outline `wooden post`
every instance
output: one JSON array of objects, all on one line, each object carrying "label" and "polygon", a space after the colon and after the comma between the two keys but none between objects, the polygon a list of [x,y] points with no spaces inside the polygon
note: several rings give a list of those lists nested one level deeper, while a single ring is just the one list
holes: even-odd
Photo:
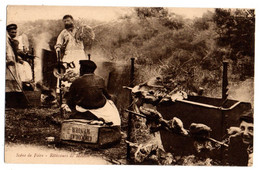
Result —
[{"label": "wooden post", "polygon": [[[223,70],[222,85],[222,102],[221,107],[225,107],[225,103],[226,103],[228,99],[227,100],[228,95],[227,93],[228,91],[227,85],[228,87],[228,82],[227,73],[228,69],[227,66],[228,68],[228,64],[227,62],[223,62]],[[226,122],[227,114],[226,116],[225,111],[222,110],[221,113],[222,111],[222,138],[225,134],[226,130]]]},{"label": "wooden post", "polygon": [[[132,126],[132,115],[130,112],[128,115],[128,126],[127,137],[127,141],[131,142],[131,138]],[[134,60],[136,59],[132,58],[131,59],[131,63],[130,78],[130,87],[133,87],[134,85]],[[131,154],[131,148],[129,143],[127,143],[127,159],[130,163],[131,161],[131,157],[130,152]],[[132,96],[130,91],[130,105],[132,102]]]},{"label": "wooden post", "polygon": [[[227,85],[228,87],[228,79],[227,75],[228,69],[228,63],[229,62],[225,61],[223,63],[223,69],[222,86],[222,102],[221,107],[224,107],[226,102],[227,102],[227,101],[228,93],[227,95],[228,90]],[[226,120],[227,116],[224,110],[222,110],[221,113],[221,126],[222,130],[221,128],[222,137],[224,136],[226,132],[226,127],[227,129],[226,124],[227,123]],[[224,149],[225,148],[221,147],[221,158],[222,164],[224,164],[226,160],[225,161],[226,157],[225,154]]]},{"label": "wooden post", "polygon": [[[59,80],[59,92],[60,102],[59,100],[60,106],[60,112],[63,116],[62,111],[62,107],[61,109],[62,101],[62,92],[61,88],[62,82],[60,77]],[[60,51],[58,51],[58,72],[61,76],[61,66],[60,68],[61,64],[61,60]]]},{"label": "wooden post", "polygon": [[222,98],[223,102],[227,99],[228,93],[227,95],[228,90],[227,85],[228,87],[228,82],[227,73],[228,67],[227,69],[228,65],[228,62],[224,61],[223,64],[223,71],[222,86]]},{"label": "wooden post", "polygon": [[34,67],[35,69],[34,56],[34,48],[32,48],[32,57],[33,55],[32,60],[32,67],[31,65],[32,71],[32,81],[35,82],[35,72]]}]

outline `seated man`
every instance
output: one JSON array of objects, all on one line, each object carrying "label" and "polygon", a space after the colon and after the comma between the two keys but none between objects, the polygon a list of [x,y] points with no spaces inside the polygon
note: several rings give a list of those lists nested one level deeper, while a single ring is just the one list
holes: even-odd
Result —
[{"label": "seated man", "polygon": [[105,82],[103,78],[94,74],[94,72],[97,68],[96,64],[92,61],[88,60],[80,60],[80,77],[75,80],[71,85],[68,93],[66,97],[68,105],[74,114],[69,118],[84,119],[100,119],[106,122],[111,122],[115,125],[120,125],[121,123],[119,113],[110,96],[107,91],[105,86]]},{"label": "seated man", "polygon": [[244,114],[240,116],[240,128],[239,132],[231,136],[228,151],[228,162],[230,165],[241,166],[252,166],[253,162],[253,113],[251,110],[244,113]]}]

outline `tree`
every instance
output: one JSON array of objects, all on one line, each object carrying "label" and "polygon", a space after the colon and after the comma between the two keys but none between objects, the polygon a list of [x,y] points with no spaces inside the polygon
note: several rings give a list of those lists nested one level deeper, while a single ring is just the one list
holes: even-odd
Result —
[{"label": "tree", "polygon": [[217,27],[216,31],[218,34],[217,42],[219,46],[228,50],[229,52],[227,59],[232,59],[233,74],[237,74],[240,75],[240,80],[244,80],[248,77],[254,76],[254,58],[255,52],[254,54],[255,48],[255,13],[253,9],[216,9],[215,12],[214,21]]},{"label": "tree", "polygon": [[228,9],[216,9],[215,11],[214,22],[215,22],[217,27],[216,31],[219,35],[218,40],[218,45],[222,47],[230,47],[232,51],[231,52],[230,56],[233,60],[237,58],[239,54],[246,55],[253,57],[254,57],[254,49],[255,43],[254,45],[255,29],[255,15],[254,10],[250,9],[238,9],[234,10]]},{"label": "tree", "polygon": [[169,12],[168,11],[166,8],[160,7],[149,7],[151,8],[145,7],[138,7],[136,8],[135,9],[136,13],[139,18],[142,19],[151,17],[162,18],[167,16]]},{"label": "tree", "polygon": [[183,28],[184,24],[184,22],[181,16],[177,15],[174,13],[169,13],[168,9],[167,8],[159,7],[138,7],[139,8],[135,8],[136,14],[139,19],[141,19],[142,22],[152,18],[158,19],[160,22],[160,24],[168,28],[173,29],[179,29]]}]

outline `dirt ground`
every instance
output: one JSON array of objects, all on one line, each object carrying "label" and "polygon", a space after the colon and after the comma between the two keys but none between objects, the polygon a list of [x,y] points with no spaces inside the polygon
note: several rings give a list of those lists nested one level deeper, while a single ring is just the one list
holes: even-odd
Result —
[{"label": "dirt ground", "polygon": [[[33,150],[33,154],[38,153],[35,151],[39,150],[46,155],[43,156],[49,157],[50,153],[57,154],[80,155],[81,159],[76,158],[73,162],[75,164],[122,164],[122,165],[129,164],[137,164],[131,161],[131,163],[126,161],[127,153],[127,145],[125,141],[126,135],[126,120],[122,118],[122,140],[118,143],[108,148],[87,148],[81,145],[65,145],[60,142],[60,138],[61,124],[63,120],[58,108],[34,108],[20,109],[6,108],[5,115],[5,157],[14,157],[22,151],[29,155]],[[160,141],[155,139],[153,134],[152,136],[144,123],[144,122],[139,119],[134,118],[135,122],[131,135],[132,137],[131,141],[138,144],[142,144]],[[211,159],[199,159],[193,155],[182,157],[174,155],[173,159],[175,160],[172,165],[204,165],[208,166],[213,165]],[[69,163],[65,158],[65,160],[55,157],[55,159],[47,159],[46,162],[51,163],[51,161],[56,160],[56,163]],[[46,141],[46,137],[54,137],[55,141],[51,143]],[[41,163],[42,159],[35,159],[36,163]],[[13,163],[13,160],[7,159],[5,160]],[[25,163],[27,160],[19,160]],[[132,148],[131,155],[135,149]],[[15,154],[11,152],[15,150]],[[218,163],[214,163],[214,165],[218,165]]]},{"label": "dirt ground", "polygon": [[[105,163],[106,164],[109,162],[113,164],[119,164],[125,162],[126,156],[126,145],[122,138],[120,143],[116,144],[109,148],[101,149],[92,149],[84,147],[79,145],[75,146],[70,146],[61,144],[59,140],[60,136],[61,124],[63,119],[59,112],[59,108],[37,108],[19,109],[7,108],[5,114],[5,144],[6,148],[14,148],[18,149],[20,145],[22,149],[24,146],[31,146],[35,149],[36,148],[47,147],[47,150],[51,148],[56,150],[67,152],[73,152],[77,154],[83,155],[90,158],[95,157],[99,158],[104,161],[101,164]],[[54,137],[55,141],[51,145],[46,141],[46,137]],[[116,160],[120,162],[114,162],[113,160]],[[91,164],[91,158],[89,163]]]}]

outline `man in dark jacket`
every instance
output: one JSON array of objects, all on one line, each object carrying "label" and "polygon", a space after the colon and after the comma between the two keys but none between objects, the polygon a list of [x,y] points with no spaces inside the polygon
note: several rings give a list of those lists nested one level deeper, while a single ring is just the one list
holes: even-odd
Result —
[{"label": "man in dark jacket", "polygon": [[94,74],[94,72],[97,67],[93,61],[89,60],[80,60],[80,77],[73,82],[70,87],[69,92],[67,96],[67,103],[70,108],[72,112],[77,113],[71,118],[80,118],[93,119],[97,118],[99,119],[103,119],[107,122],[113,122],[114,125],[121,125],[120,117],[117,109],[112,101],[110,96],[107,91],[105,84],[105,82],[103,78]]}]

